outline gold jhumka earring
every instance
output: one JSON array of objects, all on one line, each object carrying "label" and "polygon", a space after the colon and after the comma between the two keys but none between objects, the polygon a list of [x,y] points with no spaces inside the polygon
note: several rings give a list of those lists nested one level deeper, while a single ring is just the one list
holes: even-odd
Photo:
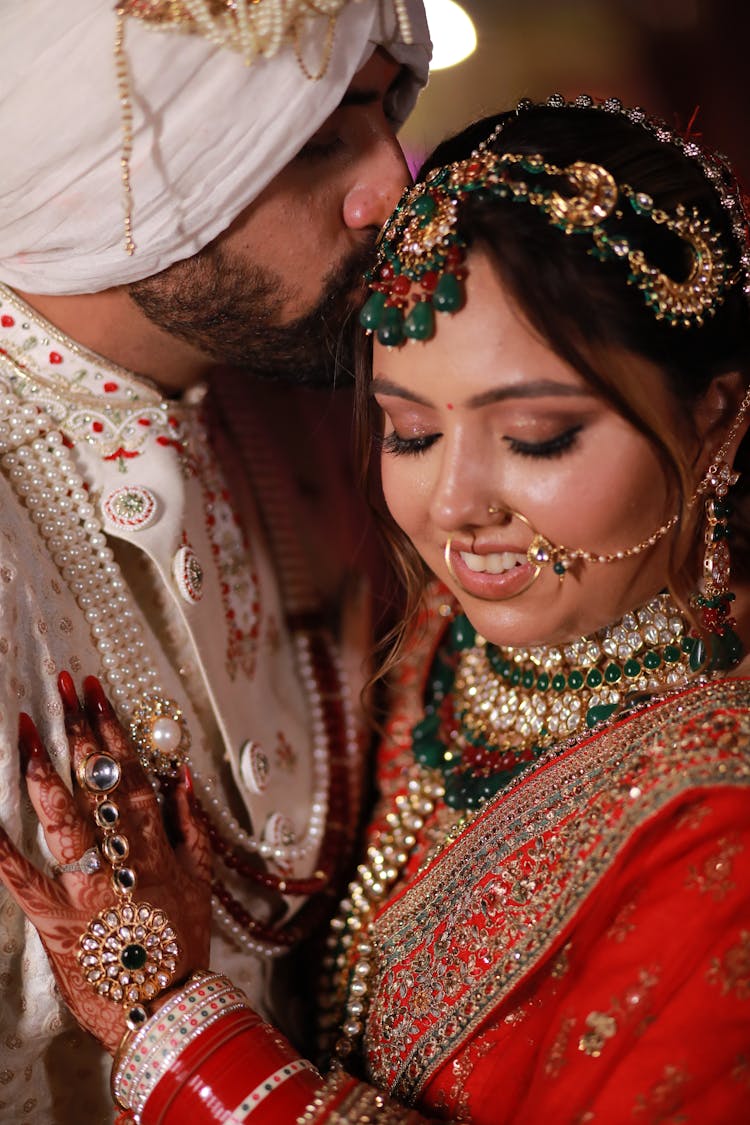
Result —
[{"label": "gold jhumka earring", "polygon": [[740,478],[728,462],[731,448],[750,406],[750,390],[743,398],[736,418],[725,440],[708,469],[694,499],[702,494],[705,498],[704,507],[705,524],[701,590],[691,598],[691,605],[698,611],[702,627],[708,637],[710,652],[701,654],[711,667],[722,668],[732,667],[738,663],[743,653],[742,643],[735,630],[736,622],[730,611],[735,596],[729,587],[731,568],[730,540],[731,532],[729,521],[733,509],[727,499],[728,491]]}]

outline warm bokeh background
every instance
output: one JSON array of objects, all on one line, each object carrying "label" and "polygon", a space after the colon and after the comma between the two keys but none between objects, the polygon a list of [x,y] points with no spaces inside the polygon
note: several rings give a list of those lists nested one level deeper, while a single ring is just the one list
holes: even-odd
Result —
[{"label": "warm bokeh background", "polygon": [[710,146],[729,154],[747,187],[750,183],[750,0],[460,0],[475,22],[479,42],[475,54],[459,66],[432,73],[429,86],[401,136],[407,151],[416,164],[437,142],[478,116],[514,105],[521,96],[539,100],[558,90],[569,98],[582,91],[597,96],[617,95],[627,105],[640,105],[684,129],[699,106],[695,129]]}]

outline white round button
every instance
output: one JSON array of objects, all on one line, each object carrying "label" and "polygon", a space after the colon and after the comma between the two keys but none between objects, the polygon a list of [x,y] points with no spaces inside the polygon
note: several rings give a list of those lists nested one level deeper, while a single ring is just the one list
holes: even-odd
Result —
[{"label": "white round button", "polygon": [[248,791],[256,795],[264,792],[267,787],[270,769],[268,757],[257,743],[249,739],[242,744],[240,751],[240,771],[242,779]]},{"label": "white round button", "polygon": [[292,847],[296,842],[296,835],[293,824],[290,818],[279,812],[271,814],[266,822],[263,833],[264,840],[273,847],[282,849]]},{"label": "white round button", "polygon": [[188,546],[182,546],[175,554],[172,565],[173,575],[179,592],[185,601],[192,603],[196,603],[202,599],[204,577],[202,567],[194,551]]},{"label": "white round button", "polygon": [[139,485],[129,485],[117,488],[106,495],[101,502],[102,510],[106,523],[119,530],[128,530],[133,531],[142,530],[152,524],[157,514],[158,507],[156,497],[147,487]]}]

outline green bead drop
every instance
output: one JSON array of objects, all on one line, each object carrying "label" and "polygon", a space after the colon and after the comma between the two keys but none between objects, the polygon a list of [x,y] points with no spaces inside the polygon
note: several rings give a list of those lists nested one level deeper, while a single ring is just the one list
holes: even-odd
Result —
[{"label": "green bead drop", "polygon": [[552,686],[555,691],[561,692],[565,689],[566,685],[566,680],[564,675],[560,674],[556,674],[552,680]]},{"label": "green bead drop", "polygon": [[541,692],[545,692],[549,688],[550,680],[548,674],[542,673],[539,677],[536,685],[537,689]]},{"label": "green bead drop", "polygon": [[632,658],[624,663],[623,672],[630,678],[635,678],[640,673],[641,669],[640,662]]},{"label": "green bead drop", "polygon": [[534,681],[535,677],[533,671],[527,671],[523,673],[521,682],[523,686],[528,689],[532,688],[534,685]]},{"label": "green bead drop", "polygon": [[674,645],[667,645],[664,650],[663,656],[665,661],[669,663],[674,663],[679,660],[680,652],[679,648]]},{"label": "green bead drop", "polygon": [[590,729],[599,723],[607,720],[617,709],[618,704],[611,704],[609,705],[600,705],[589,708],[586,715],[586,724]]},{"label": "green bead drop", "polygon": [[380,323],[377,329],[377,339],[384,347],[396,347],[404,341],[404,320],[401,310],[393,305],[384,309]]},{"label": "green bead drop", "polygon": [[603,681],[602,673],[597,669],[591,669],[586,678],[586,682],[589,687],[595,688],[601,685]]},{"label": "green bead drop", "polygon": [[476,642],[476,631],[464,615],[459,615],[453,622],[450,629],[450,639],[452,647],[456,650],[461,650],[470,648],[474,646]]},{"label": "green bead drop", "polygon": [[443,757],[445,749],[444,745],[440,742],[430,742],[425,740],[424,743],[415,743],[413,749],[414,757],[419,764],[427,768],[437,768],[443,761]]},{"label": "green bead drop", "polygon": [[407,338],[418,341],[423,341],[431,338],[434,333],[434,311],[432,305],[429,301],[417,301],[405,320],[404,329]]},{"label": "green bead drop", "polygon": [[359,316],[360,325],[367,331],[375,331],[380,324],[385,306],[386,294],[379,291],[372,293],[361,310]]},{"label": "green bead drop", "polygon": [[584,681],[584,677],[580,671],[574,670],[569,674],[568,683],[571,689],[576,690],[580,689],[583,685]]},{"label": "green bead drop", "polygon": [[622,671],[618,664],[610,663],[605,670],[604,676],[607,683],[616,683],[621,679]]},{"label": "green bead drop", "polygon": [[661,662],[661,656],[656,652],[648,652],[644,655],[643,662],[645,667],[650,670],[654,670],[660,666]]},{"label": "green bead drop", "polygon": [[699,639],[692,652],[689,659],[689,664],[692,671],[699,671],[706,661],[707,657],[707,652],[705,643],[703,639]]},{"label": "green bead drop", "polygon": [[440,279],[433,294],[432,303],[435,309],[441,312],[454,312],[459,310],[463,303],[463,294],[461,285],[455,275],[451,273],[445,273]]},{"label": "green bead drop", "polygon": [[415,200],[410,209],[412,214],[427,220],[434,215],[436,208],[436,203],[434,198],[427,194],[423,194]]}]

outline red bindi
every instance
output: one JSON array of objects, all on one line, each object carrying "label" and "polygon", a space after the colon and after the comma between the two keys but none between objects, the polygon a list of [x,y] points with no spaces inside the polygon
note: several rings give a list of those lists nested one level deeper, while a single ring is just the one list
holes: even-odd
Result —
[{"label": "red bindi", "polygon": [[449,410],[453,410],[453,404],[451,403],[447,403],[445,407]]}]

